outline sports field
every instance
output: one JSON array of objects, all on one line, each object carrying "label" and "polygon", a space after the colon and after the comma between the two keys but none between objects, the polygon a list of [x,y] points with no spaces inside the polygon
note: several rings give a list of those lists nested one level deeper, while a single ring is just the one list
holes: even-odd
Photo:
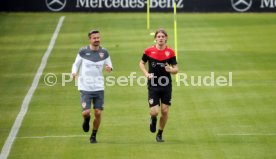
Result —
[{"label": "sports field", "polygon": [[[174,82],[173,91],[173,99],[168,121],[163,136],[165,143],[156,143],[154,134],[149,132],[149,110],[147,102],[147,86],[110,86],[105,88],[105,108],[100,129],[97,137],[98,143],[92,145],[89,141],[90,134],[83,132],[81,126],[82,120],[79,99],[79,93],[73,82],[67,84],[63,87],[61,81],[62,73],[70,73],[72,64],[80,47],[88,44],[87,33],[91,28],[98,28],[102,35],[102,45],[109,50],[113,62],[114,70],[111,75],[116,77],[123,76],[129,76],[131,72],[137,72],[138,76],[142,75],[138,66],[144,49],[153,44],[153,37],[148,35],[160,26],[168,30],[169,38],[168,43],[173,49],[174,45],[173,34],[173,14],[155,13],[151,15],[151,30],[146,30],[146,15],[142,13],[125,14],[121,13],[106,14],[78,13],[51,14],[43,13],[0,13],[0,151],[5,143],[16,117],[20,111],[21,104],[31,85],[44,53],[47,49],[60,17],[65,16],[63,23],[41,79],[29,105],[28,110],[13,144],[8,159],[75,159],[79,158],[90,159],[220,159],[276,159],[276,153],[276,18],[276,14],[178,14],[178,63],[181,73],[185,73],[189,76],[206,76],[213,72],[218,76],[227,76],[230,71],[233,75],[233,86],[178,86]],[[43,78],[46,73],[55,73],[58,78],[57,84],[51,87],[44,83]]]}]

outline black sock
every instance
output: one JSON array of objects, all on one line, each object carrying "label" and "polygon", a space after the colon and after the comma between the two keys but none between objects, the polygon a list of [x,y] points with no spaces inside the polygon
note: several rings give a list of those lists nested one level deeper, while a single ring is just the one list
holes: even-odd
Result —
[{"label": "black sock", "polygon": [[86,123],[89,122],[90,122],[90,116],[86,117],[84,119]]},{"label": "black sock", "polygon": [[157,135],[162,136],[163,130],[160,130],[159,128]]},{"label": "black sock", "polygon": [[153,123],[156,123],[157,119],[157,117],[155,116],[151,116],[151,119]]},{"label": "black sock", "polygon": [[96,137],[97,131],[98,130],[93,130],[92,133],[91,137]]}]

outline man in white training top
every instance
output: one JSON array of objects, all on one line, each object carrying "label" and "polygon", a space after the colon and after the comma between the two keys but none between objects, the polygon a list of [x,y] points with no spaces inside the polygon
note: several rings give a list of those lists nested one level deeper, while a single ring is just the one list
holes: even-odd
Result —
[{"label": "man in white training top", "polygon": [[78,54],[72,67],[72,77],[75,79],[78,75],[78,89],[80,92],[81,99],[82,115],[84,119],[82,126],[84,132],[89,132],[90,126],[90,118],[91,102],[93,102],[94,116],[93,126],[92,133],[90,139],[90,143],[97,143],[96,137],[97,131],[100,125],[101,119],[101,114],[104,108],[104,78],[102,74],[102,71],[104,67],[107,72],[112,72],[112,63],[108,51],[100,46],[100,32],[97,30],[91,30],[88,34],[88,36],[90,43],[89,45],[81,48]]}]

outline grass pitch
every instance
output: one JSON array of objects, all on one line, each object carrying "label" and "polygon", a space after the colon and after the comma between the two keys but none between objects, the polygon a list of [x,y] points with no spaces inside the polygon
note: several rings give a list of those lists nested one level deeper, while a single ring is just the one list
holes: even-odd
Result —
[{"label": "grass pitch", "polygon": [[181,159],[185,158],[194,159],[206,158],[215,159],[229,159],[238,158],[245,159],[276,158],[276,129],[275,125],[276,117],[275,107],[276,99],[276,38],[276,14],[178,14],[178,60],[180,72],[191,75],[208,75],[213,72],[218,75],[225,75],[233,71],[233,87],[199,87],[183,86],[178,87],[174,83],[172,106],[170,110],[169,119],[164,132],[165,143],[156,143],[155,134],[151,134],[148,129],[149,111],[147,104],[147,88],[136,85],[122,87],[120,86],[106,87],[105,106],[101,127],[97,136],[99,143],[94,145],[89,144],[89,134],[83,133],[81,127],[82,120],[79,102],[79,93],[73,83],[68,83],[65,87],[61,87],[61,73],[70,73],[72,64],[80,47],[88,44],[87,33],[91,28],[98,28],[102,33],[102,45],[109,50],[114,66],[114,71],[112,75],[118,77],[122,75],[127,76],[132,72],[136,72],[141,75],[138,65],[144,49],[153,44],[153,37],[148,34],[159,27],[163,27],[168,31],[169,37],[168,44],[173,48],[173,14],[159,14],[155,13],[151,15],[151,30],[146,30],[146,15],[141,13],[133,14],[127,14],[119,13],[115,14],[75,13],[58,14],[36,13],[0,13],[0,98],[0,147],[2,148],[20,108],[22,102],[31,84],[42,57],[47,48],[60,16],[65,15],[66,17],[44,72],[57,74],[58,80],[57,85],[50,87],[45,85],[42,78],[30,104],[22,125],[10,153],[9,158],[13,159],[86,158],[117,159]]}]

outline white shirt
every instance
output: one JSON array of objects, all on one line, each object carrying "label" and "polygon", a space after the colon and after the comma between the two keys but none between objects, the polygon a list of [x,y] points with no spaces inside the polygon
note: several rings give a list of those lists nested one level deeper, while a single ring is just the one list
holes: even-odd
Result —
[{"label": "white shirt", "polygon": [[107,65],[112,68],[112,64],[111,59],[106,49],[101,47],[97,51],[91,50],[89,46],[88,46],[81,48],[78,54],[72,67],[72,73],[78,73],[78,90],[89,91],[97,91],[104,90],[104,78],[102,72],[103,68]]}]

